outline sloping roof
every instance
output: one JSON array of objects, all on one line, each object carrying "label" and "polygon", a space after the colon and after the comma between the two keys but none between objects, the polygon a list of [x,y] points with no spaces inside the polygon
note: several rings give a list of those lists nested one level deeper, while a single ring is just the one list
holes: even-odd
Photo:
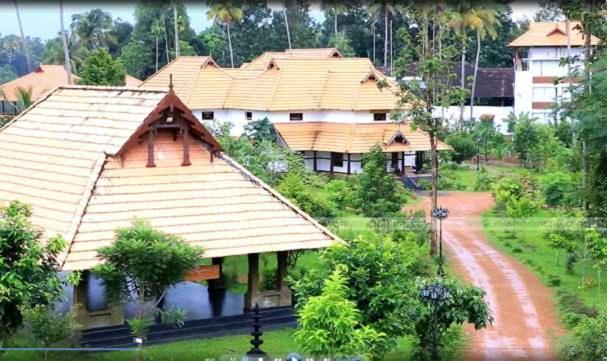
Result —
[{"label": "sloping roof", "polygon": [[[10,101],[18,101],[18,89],[21,88],[27,90],[31,87],[32,91],[32,101],[38,100],[41,96],[59,86],[68,85],[67,78],[67,73],[63,65],[47,65],[41,64],[32,72],[21,77],[0,85],[0,88],[5,95],[6,99]],[[73,82],[77,82],[80,78],[72,74]]]},{"label": "sloping roof", "polygon": [[[513,66],[506,68],[479,68],[475,94],[476,97],[514,98],[514,81],[515,74]],[[461,86],[461,63],[456,62],[451,70],[451,76],[450,83],[453,86]],[[470,79],[474,73],[474,64],[466,62],[464,66],[466,86],[470,90],[472,82]],[[416,63],[412,63],[406,66],[406,76],[414,77],[418,75]]]},{"label": "sloping roof", "polygon": [[[394,110],[397,106],[399,88],[395,83],[375,69],[368,58],[353,58],[280,56],[271,58],[262,70],[242,69],[222,69],[209,62],[207,58],[193,59],[178,59],[143,83],[142,87],[166,86],[170,74],[180,74],[173,78],[176,92],[191,109],[246,109],[266,111],[309,110]],[[381,90],[376,86],[379,80],[385,80],[389,86]]]},{"label": "sloping roof", "polygon": [[[288,148],[294,151],[302,151],[309,150],[346,153],[366,153],[374,144],[379,144],[385,152],[430,151],[430,144],[428,134],[418,129],[413,130],[410,124],[383,123],[342,123],[320,122],[303,122],[301,123],[275,123],[274,127]],[[439,141],[437,149],[442,150],[452,149],[449,146]],[[406,140],[403,142],[394,141],[399,134]]]},{"label": "sloping roof", "polygon": [[[566,22],[537,22],[531,24],[528,30],[508,45],[510,47],[522,47],[545,46],[567,46],[567,31]],[[585,46],[585,38],[580,27],[580,22],[574,21],[569,22],[570,28],[570,37],[572,46]],[[600,42],[596,36],[591,36],[591,45],[596,45]]]},{"label": "sloping roof", "polygon": [[147,151],[145,142],[138,141],[133,136],[146,129],[148,122],[158,118],[161,106],[174,106],[193,122],[192,131],[199,130],[212,137],[181,103],[167,103],[172,94],[156,89],[69,86],[58,88],[20,115],[0,131],[0,204],[19,199],[33,206],[33,223],[43,228],[47,238],[59,233],[70,243],[69,251],[62,257],[65,271],[87,269],[98,263],[96,249],[112,243],[114,228],[127,225],[135,217],[145,218],[161,230],[183,236],[186,241],[204,247],[206,258],[262,252],[327,247],[338,238],[228,157],[208,147],[215,139],[194,138],[190,146],[191,166],[181,166],[182,143],[170,136],[160,135],[155,143],[156,167],[146,167]]},{"label": "sloping roof", "polygon": [[293,59],[316,59],[339,58],[344,58],[337,48],[309,48],[307,49],[287,49],[283,52],[266,52],[251,61],[251,62],[242,64],[240,69],[257,70],[266,70],[268,63],[272,59],[284,59],[288,58]]},{"label": "sloping roof", "polygon": [[142,84],[142,80],[140,80],[134,77],[127,74],[125,76],[125,87],[137,87]]}]

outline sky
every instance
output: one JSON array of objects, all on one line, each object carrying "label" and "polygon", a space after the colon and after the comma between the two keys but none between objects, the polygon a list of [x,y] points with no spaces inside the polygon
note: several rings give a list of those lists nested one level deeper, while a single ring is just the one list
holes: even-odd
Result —
[{"label": "sky", "polygon": [[[26,2],[22,0],[18,2],[21,18],[26,35],[40,38],[44,40],[56,37],[59,31],[59,0]],[[64,1],[64,8],[65,24],[69,24],[72,15],[85,12],[95,8],[100,8],[111,13],[114,18],[120,18],[134,24],[133,14],[135,6],[134,2],[90,1]],[[19,30],[13,1],[7,0],[0,0],[0,34],[4,35],[11,34],[19,34]],[[211,24],[206,15],[207,8],[204,1],[185,2],[190,18],[192,27],[199,32]],[[536,2],[518,0],[512,3],[513,17],[516,20],[526,16],[531,18],[538,7]],[[311,15],[319,22],[323,21],[324,16],[317,2],[311,6]],[[270,8],[279,8],[281,4],[270,4]]]}]

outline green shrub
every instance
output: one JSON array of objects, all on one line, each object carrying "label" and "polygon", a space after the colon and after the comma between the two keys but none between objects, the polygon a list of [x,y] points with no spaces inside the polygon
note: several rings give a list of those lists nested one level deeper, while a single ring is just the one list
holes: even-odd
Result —
[{"label": "green shrub", "polygon": [[478,152],[478,145],[470,135],[462,133],[453,133],[446,138],[446,143],[450,145],[454,149],[451,152],[451,159],[455,162],[459,164],[466,160],[473,158]]},{"label": "green shrub", "polygon": [[[76,331],[81,327],[76,321],[75,316],[75,312],[70,312],[64,315],[58,313],[50,307],[41,305],[37,305],[33,307],[22,309],[24,329],[27,337],[33,342],[38,343],[47,348],[64,341],[73,336]],[[44,351],[44,359],[47,360],[48,356],[48,351]]]},{"label": "green shrub", "polygon": [[273,290],[277,288],[278,280],[277,275],[277,271],[276,267],[270,267],[262,269],[261,275],[260,290],[262,291]]},{"label": "green shrub", "polygon": [[422,189],[420,190],[431,190],[432,186],[431,181],[430,181],[426,179],[420,179],[416,181],[417,185]]},{"label": "green shrub", "polygon": [[343,210],[353,208],[356,206],[355,195],[355,191],[353,181],[345,179],[333,179],[326,183],[324,188],[329,194],[328,199],[334,203],[339,210]]},{"label": "green shrub", "polygon": [[595,318],[582,318],[574,328],[570,339],[566,341],[561,350],[562,360],[569,361],[588,361],[603,360],[607,354],[607,312],[602,312]]},{"label": "green shrub", "polygon": [[480,171],[478,172],[477,172],[475,181],[474,190],[477,191],[487,191],[491,190],[492,187],[495,182],[495,178],[489,174],[489,173],[485,167],[481,167]]},{"label": "green shrub", "polygon": [[295,172],[290,172],[287,176],[281,180],[277,188],[280,193],[292,201],[305,212],[318,219],[334,217],[335,213],[334,206],[327,200],[319,196],[308,186],[304,182],[301,175]]},{"label": "green shrub", "polygon": [[438,190],[463,190],[467,187],[465,185],[458,182],[456,176],[454,170],[447,168],[443,167],[439,173],[438,184]]},{"label": "green shrub", "polygon": [[548,206],[555,207],[559,206],[572,207],[576,207],[580,205],[581,198],[579,192],[578,180],[570,173],[558,172],[555,172],[546,174],[542,183],[542,191],[545,202]]},{"label": "green shrub", "polygon": [[551,287],[560,287],[562,283],[562,281],[560,277],[556,275],[552,274],[549,274],[548,277],[548,285]]},{"label": "green shrub", "polygon": [[558,293],[558,300],[561,311],[566,312],[573,313],[581,315],[592,318],[597,317],[599,313],[598,308],[586,305],[583,301],[577,294],[561,289]]}]

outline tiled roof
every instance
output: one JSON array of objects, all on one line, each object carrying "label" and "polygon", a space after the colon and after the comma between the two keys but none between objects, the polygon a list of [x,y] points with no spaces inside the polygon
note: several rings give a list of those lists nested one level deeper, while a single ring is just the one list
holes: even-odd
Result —
[{"label": "tiled roof", "polygon": [[[508,45],[510,47],[522,47],[545,46],[567,46],[567,33],[566,22],[539,22],[535,23],[531,23],[528,30]],[[580,22],[570,21],[570,44],[573,46],[585,46],[585,39],[580,27]],[[591,45],[596,45],[600,42],[596,36],[591,36]]]},{"label": "tiled roof", "polygon": [[[0,88],[5,95],[6,99],[10,101],[18,101],[18,89],[21,88],[27,91],[31,86],[32,92],[32,101],[35,101],[48,92],[59,86],[68,85],[67,78],[67,73],[63,65],[45,65],[41,64],[32,72],[21,77],[0,85]],[[77,75],[72,75],[74,83],[80,79]]]},{"label": "tiled roof", "polygon": [[[141,87],[152,86],[166,86],[170,74],[175,74],[173,78],[176,92],[191,109],[247,109],[265,111],[310,110],[391,110],[397,108],[398,92],[397,85],[375,69],[367,58],[344,58],[314,55],[314,51],[305,50],[296,50],[301,53],[311,53],[307,57],[282,53],[266,53],[259,58],[268,60],[261,61],[265,66],[261,69],[249,66],[244,69],[221,69],[206,57],[178,59],[143,83]],[[386,80],[389,86],[380,91],[377,86],[378,80]]]},{"label": "tiled roof", "polygon": [[[319,122],[302,122],[300,123],[275,123],[274,126],[283,142],[293,151],[300,151],[309,150],[346,153],[365,153],[374,145],[379,144],[385,152],[427,151],[431,149],[428,134],[418,129],[413,129],[410,124],[398,124],[389,122],[375,123],[341,123]],[[437,149],[442,150],[452,149],[449,146],[439,141]]]},{"label": "tiled roof", "polygon": [[137,87],[142,84],[142,80],[140,80],[134,77],[127,74],[125,76],[125,86],[128,87]]},{"label": "tiled roof", "polygon": [[273,59],[283,59],[287,58],[294,59],[316,59],[339,58],[344,58],[336,48],[310,48],[308,49],[287,49],[283,52],[267,52],[252,60],[251,62],[241,65],[241,69],[256,70],[265,70],[269,62]]},{"label": "tiled roof", "polygon": [[71,86],[58,88],[10,123],[0,131],[0,205],[18,199],[33,206],[33,222],[44,229],[46,238],[60,233],[70,244],[69,251],[62,258],[65,270],[87,269],[98,263],[96,249],[112,242],[114,228],[127,225],[135,217],[147,219],[161,230],[181,235],[189,242],[204,247],[206,257],[237,255],[250,253],[326,247],[338,239],[331,233],[228,157],[217,152],[211,161],[211,152],[200,140],[194,139],[190,147],[191,166],[180,166],[183,155],[181,138],[160,132],[155,143],[156,167],[147,167],[147,150],[145,142],[132,141],[132,137],[168,97],[166,91],[136,88],[90,87]]}]

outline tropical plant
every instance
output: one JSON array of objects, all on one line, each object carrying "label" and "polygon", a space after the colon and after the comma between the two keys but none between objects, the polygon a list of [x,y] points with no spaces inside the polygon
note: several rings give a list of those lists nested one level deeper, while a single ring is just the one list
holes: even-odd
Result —
[{"label": "tropical plant", "polygon": [[73,335],[81,327],[76,320],[75,309],[65,314],[61,314],[54,310],[52,306],[42,305],[36,305],[31,307],[26,307],[21,310],[23,317],[24,331],[34,344],[40,343],[47,350],[44,350],[44,361],[48,360],[48,348],[55,344],[65,341]]},{"label": "tropical plant", "polygon": [[324,198],[319,196],[308,186],[304,182],[302,175],[298,172],[290,171],[278,184],[277,189],[280,193],[291,200],[300,208],[305,212],[318,219],[324,224],[328,223],[329,219],[335,216],[335,211],[330,203]]},{"label": "tropical plant", "polygon": [[381,13],[383,15],[384,29],[384,67],[388,67],[388,56],[389,48],[388,50],[389,36],[389,22],[390,14],[396,12],[395,6],[395,2],[388,0],[379,0],[371,2],[369,6],[369,12],[374,15],[378,19]]},{"label": "tropical plant", "polygon": [[17,112],[21,112],[28,108],[33,104],[32,95],[32,86],[29,86],[26,90],[26,88],[19,87],[16,89],[17,105]]},{"label": "tropical plant", "polygon": [[31,223],[31,210],[30,206],[13,200],[9,205],[0,209],[0,276],[0,331],[0,346],[5,345],[7,341],[22,324],[23,318],[22,308],[37,305],[50,305],[63,293],[63,281],[59,274],[60,266],[58,259],[60,254],[64,249],[67,243],[60,237],[54,237],[42,242],[42,231]]},{"label": "tropical plant", "polygon": [[598,277],[598,298],[601,299],[601,277],[602,273],[607,267],[607,237],[595,226],[591,226],[586,231],[585,240],[586,246],[589,251],[589,257],[593,264],[593,267],[596,269]]},{"label": "tropical plant", "polygon": [[93,273],[101,279],[105,287],[108,298],[113,302],[137,302],[137,315],[129,322],[133,336],[145,338],[150,323],[146,314],[146,304],[152,303],[155,311],[162,313],[161,306],[167,289],[182,281],[188,272],[198,266],[201,262],[203,252],[201,248],[191,246],[180,238],[174,235],[167,234],[155,229],[146,221],[139,219],[135,219],[130,227],[116,229],[115,242],[110,246],[100,248],[98,252],[103,263],[93,268]]},{"label": "tropical plant", "polygon": [[365,215],[373,217],[381,217],[391,213],[399,212],[406,199],[406,192],[403,185],[396,180],[393,175],[386,170],[387,158],[379,145],[375,145],[362,157],[363,171],[357,178],[356,197],[359,207]]},{"label": "tropical plant", "polygon": [[466,133],[451,133],[446,139],[446,143],[450,145],[454,149],[451,153],[451,159],[458,164],[470,159],[477,155],[479,146],[477,142],[470,135]]},{"label": "tropical plant", "polygon": [[543,237],[551,247],[557,250],[556,258],[556,264],[559,264],[561,250],[565,251],[567,256],[566,265],[566,269],[567,273],[573,273],[578,251],[582,246],[586,224],[583,215],[579,212],[573,212],[564,217],[556,217],[546,227],[543,233]]},{"label": "tropical plant", "polygon": [[143,42],[134,40],[127,44],[122,48],[119,60],[124,66],[126,73],[140,79],[145,77],[149,68],[154,66],[153,63],[153,55],[151,51]]},{"label": "tropical plant", "polygon": [[244,14],[241,8],[231,1],[217,1],[219,2],[209,1],[210,8],[207,12],[208,18],[221,23],[225,24],[227,31],[228,42],[230,54],[231,67],[234,68],[234,59],[230,29],[233,24],[240,22]]},{"label": "tropical plant", "polygon": [[345,13],[349,7],[342,1],[336,0],[323,0],[321,3],[321,7],[324,11],[327,16],[332,15],[334,19],[334,34],[338,34],[338,15]]},{"label": "tropical plant", "polygon": [[603,311],[595,318],[583,318],[579,324],[574,328],[571,337],[566,340],[561,350],[561,355],[564,361],[593,361],[603,359],[607,353],[607,312]]},{"label": "tropical plant", "polygon": [[155,71],[158,72],[159,66],[159,39],[162,35],[164,31],[164,28],[162,22],[158,19],[156,19],[152,24],[150,31],[154,36],[155,40]]},{"label": "tropical plant", "polygon": [[360,312],[356,308],[356,304],[347,298],[348,291],[344,275],[348,270],[344,267],[337,267],[324,282],[324,286],[320,295],[310,297],[305,304],[298,312],[299,316],[298,329],[295,333],[295,340],[304,351],[316,356],[327,356],[331,359],[364,355],[369,353],[376,343],[381,343],[385,335],[369,326],[362,324]]},{"label": "tropical plant", "polygon": [[339,50],[341,54],[345,57],[352,57],[355,55],[354,50],[351,46],[348,38],[344,32],[338,32],[334,34],[329,38],[328,46]]},{"label": "tropical plant", "polygon": [[[418,348],[415,353],[415,359],[432,361],[441,360],[440,350],[443,345],[445,333],[454,325],[461,325],[465,323],[471,323],[477,330],[488,327],[493,321],[489,304],[484,299],[485,293],[482,289],[472,286],[463,285],[458,281],[448,278],[425,279],[417,283],[417,291],[420,298],[412,314],[414,319],[415,327],[415,333],[419,341]],[[421,292],[423,288],[436,285],[448,290],[448,297],[440,302],[429,302],[421,297]]]},{"label": "tropical plant", "polygon": [[80,73],[81,77],[80,84],[93,85],[106,85],[113,86],[124,85],[126,73],[123,65],[120,60],[112,58],[111,54],[104,47],[98,50],[93,52],[87,57]]},{"label": "tropical plant", "polygon": [[281,2],[283,9],[282,11],[285,24],[286,34],[287,35],[288,47],[290,49],[292,48],[290,31],[288,17],[287,10],[287,6],[284,0],[281,0]]},{"label": "tropical plant", "polygon": [[114,24],[112,20],[111,14],[100,9],[96,8],[82,14],[76,14],[72,16],[71,31],[76,36],[76,40],[79,47],[84,47],[92,51],[95,51],[103,47],[108,48],[117,42],[117,40],[114,35]]}]

